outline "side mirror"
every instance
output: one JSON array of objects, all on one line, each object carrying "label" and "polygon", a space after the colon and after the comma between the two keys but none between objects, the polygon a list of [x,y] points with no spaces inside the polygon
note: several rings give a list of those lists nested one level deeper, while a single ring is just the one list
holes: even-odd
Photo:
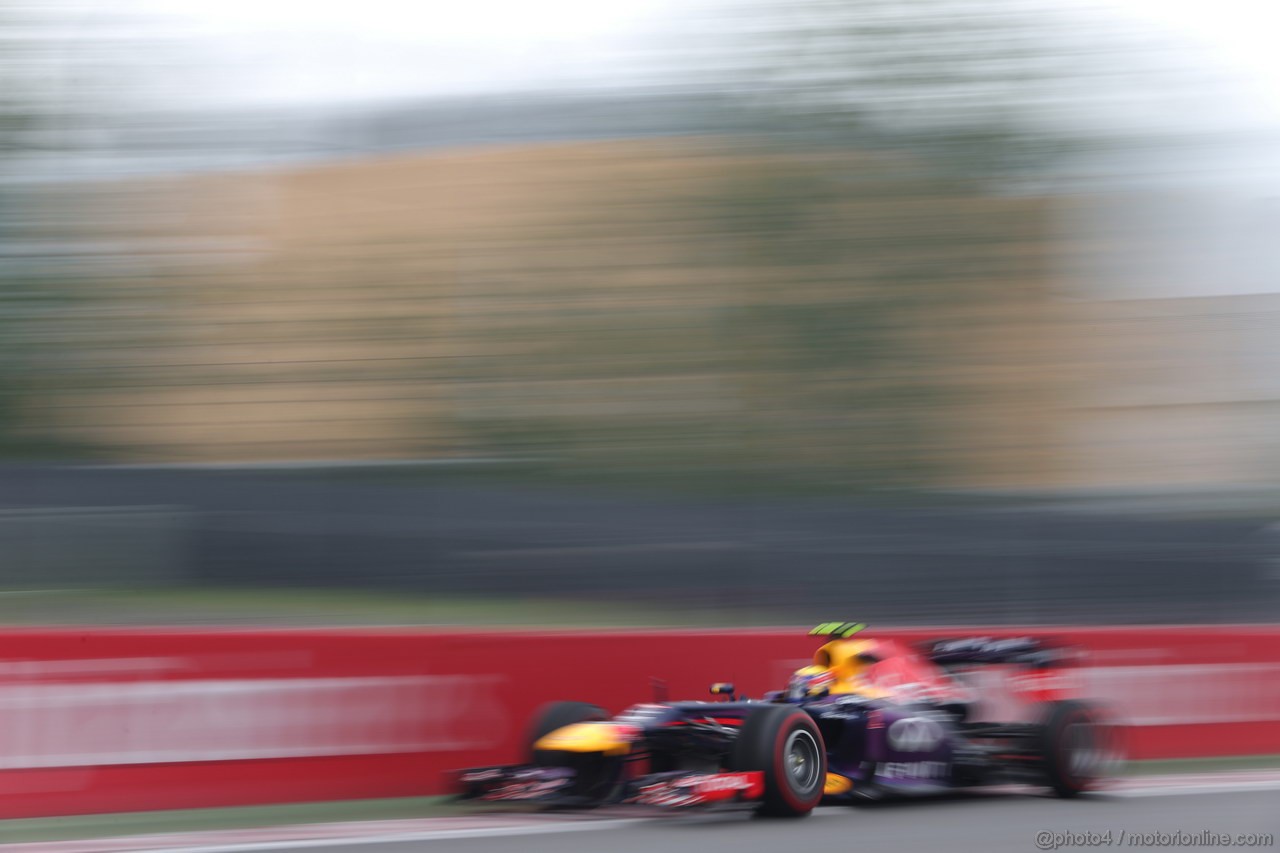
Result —
[{"label": "side mirror", "polygon": [[731,698],[735,691],[735,684],[724,682],[713,683],[710,687],[710,693],[713,695],[729,695]]}]

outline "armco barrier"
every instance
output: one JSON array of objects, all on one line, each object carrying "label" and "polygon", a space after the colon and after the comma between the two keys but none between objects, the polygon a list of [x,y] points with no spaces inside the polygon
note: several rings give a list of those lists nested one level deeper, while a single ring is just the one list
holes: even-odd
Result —
[{"label": "armco barrier", "polygon": [[[702,697],[710,680],[731,680],[753,696],[782,684],[791,670],[809,659],[815,644],[801,629],[760,631],[436,632],[380,630],[221,631],[11,630],[0,634],[0,817],[9,817],[440,793],[444,771],[462,766],[515,760],[526,721],[537,706],[550,699],[581,699],[615,710],[650,697],[650,677],[664,679],[672,697]],[[1075,674],[1083,694],[1106,700],[1130,726],[1129,749],[1136,759],[1280,753],[1280,628],[1215,627],[879,631],[876,635],[911,640],[941,636],[1047,634],[1087,649],[1090,660]]]}]

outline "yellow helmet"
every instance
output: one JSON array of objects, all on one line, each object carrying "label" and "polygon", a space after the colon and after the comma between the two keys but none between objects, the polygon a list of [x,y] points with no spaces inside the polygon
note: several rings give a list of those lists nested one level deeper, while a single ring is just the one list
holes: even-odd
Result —
[{"label": "yellow helmet", "polygon": [[873,698],[885,695],[884,691],[872,686],[864,676],[869,668],[885,657],[885,650],[878,640],[851,639],[867,627],[864,623],[845,623],[832,622],[821,624],[809,632],[811,636],[821,636],[831,638],[815,652],[812,665],[797,671],[792,680],[793,686],[801,676],[813,680],[814,684],[825,686],[825,690],[818,695],[855,693]]},{"label": "yellow helmet", "polygon": [[833,640],[819,648],[814,654],[814,666],[830,670],[838,681],[852,681],[857,679],[873,664],[881,659],[877,652],[877,643],[873,640]]},{"label": "yellow helmet", "polygon": [[788,699],[796,700],[821,697],[830,693],[835,683],[835,674],[828,668],[815,665],[799,668],[793,674],[788,685],[787,694]]}]

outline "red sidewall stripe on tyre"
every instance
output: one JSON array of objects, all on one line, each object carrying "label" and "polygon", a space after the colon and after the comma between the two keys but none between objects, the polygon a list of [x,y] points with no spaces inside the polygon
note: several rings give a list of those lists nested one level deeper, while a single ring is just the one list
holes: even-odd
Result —
[{"label": "red sidewall stripe on tyre", "polygon": [[775,764],[774,769],[775,784],[783,798],[789,806],[798,811],[805,811],[815,807],[820,800],[823,788],[822,783],[822,766],[821,747],[818,748],[819,756],[819,779],[815,789],[815,795],[809,801],[801,800],[790,785],[791,775],[787,763],[786,746],[789,735],[800,726],[814,738],[815,747],[818,742],[818,736],[809,728],[807,715],[801,716],[804,712],[798,712],[789,718],[795,720],[798,725],[794,726],[788,724],[780,725],[774,747]]}]

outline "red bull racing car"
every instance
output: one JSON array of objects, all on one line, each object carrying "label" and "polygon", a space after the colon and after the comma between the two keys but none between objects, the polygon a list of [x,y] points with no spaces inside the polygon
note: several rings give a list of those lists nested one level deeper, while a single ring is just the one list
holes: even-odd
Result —
[{"label": "red bull racing car", "polygon": [[[459,774],[462,798],[492,802],[523,801],[568,808],[627,803],[672,807],[731,805],[752,808],[762,815],[793,817],[807,815],[817,804],[936,793],[958,788],[1005,783],[1041,785],[1066,798],[1097,787],[1114,768],[1118,754],[1116,730],[1097,705],[1065,696],[1063,672],[1077,659],[1072,651],[1032,638],[935,640],[916,649],[894,641],[863,638],[861,623],[824,623],[809,633],[825,640],[809,665],[795,672],[786,688],[753,700],[735,695],[732,684],[712,684],[713,700],[640,703],[611,718],[596,705],[564,701],[546,706],[534,721],[528,737],[528,762],[522,765],[476,768]],[[992,720],[983,693],[979,671],[1017,682],[1019,695],[1033,700],[997,708],[1009,719]]]}]

